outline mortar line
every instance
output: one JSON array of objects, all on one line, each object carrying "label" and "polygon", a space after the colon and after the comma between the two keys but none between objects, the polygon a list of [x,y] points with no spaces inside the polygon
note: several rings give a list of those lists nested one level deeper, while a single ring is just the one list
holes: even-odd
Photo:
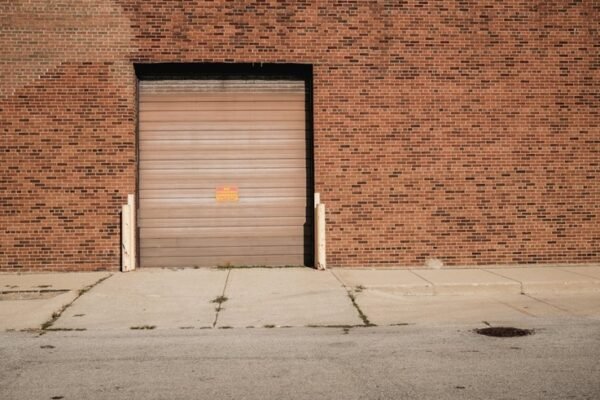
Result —
[{"label": "mortar line", "polygon": [[494,270],[488,269],[479,269],[493,274],[500,277],[513,281],[519,284],[520,286],[520,291],[522,295],[526,295],[523,284],[521,281],[502,275],[493,271]]},{"label": "mortar line", "polygon": [[[228,268],[228,271],[224,285],[221,295],[221,299],[225,296],[225,292],[228,284],[229,277],[231,273],[232,268]],[[212,327],[215,328],[218,321],[218,317],[221,310],[222,303],[219,303],[216,309],[216,312],[214,321]]]},{"label": "mortar line", "polygon": [[44,331],[49,329],[62,315],[65,311],[69,308],[82,296],[104,281],[108,279],[114,275],[111,272],[108,276],[101,278],[95,282],[79,290],[77,296],[70,302],[57,311],[53,313],[50,319],[41,325],[41,330]]}]

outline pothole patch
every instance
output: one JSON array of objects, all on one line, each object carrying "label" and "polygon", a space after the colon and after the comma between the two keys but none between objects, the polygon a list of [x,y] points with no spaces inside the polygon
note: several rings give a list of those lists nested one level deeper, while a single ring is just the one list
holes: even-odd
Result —
[{"label": "pothole patch", "polygon": [[473,330],[478,334],[486,336],[507,338],[510,337],[519,337],[532,335],[535,331],[532,329],[524,329],[512,327],[487,327],[485,328],[481,328]]}]

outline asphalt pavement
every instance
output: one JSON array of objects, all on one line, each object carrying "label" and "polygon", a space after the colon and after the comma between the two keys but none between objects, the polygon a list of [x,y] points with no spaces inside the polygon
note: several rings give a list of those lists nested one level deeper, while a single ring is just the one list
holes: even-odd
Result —
[{"label": "asphalt pavement", "polygon": [[18,332],[0,333],[0,397],[5,400],[24,399],[312,399],[600,399],[600,326],[597,321],[566,318],[537,320],[534,335],[511,338],[497,338],[478,335],[472,329],[480,324],[380,326],[376,327],[184,329],[101,331],[51,331],[41,335]]}]

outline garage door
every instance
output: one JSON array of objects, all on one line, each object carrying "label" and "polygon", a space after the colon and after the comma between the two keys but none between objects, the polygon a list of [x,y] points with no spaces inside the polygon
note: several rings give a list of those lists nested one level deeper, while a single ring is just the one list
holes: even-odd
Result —
[{"label": "garage door", "polygon": [[312,208],[308,197],[310,182],[310,157],[307,153],[305,85],[302,81],[235,80],[164,80],[166,81],[140,81],[139,92],[139,221],[140,263],[142,267],[180,267],[234,265],[303,265],[310,261],[312,222]]}]

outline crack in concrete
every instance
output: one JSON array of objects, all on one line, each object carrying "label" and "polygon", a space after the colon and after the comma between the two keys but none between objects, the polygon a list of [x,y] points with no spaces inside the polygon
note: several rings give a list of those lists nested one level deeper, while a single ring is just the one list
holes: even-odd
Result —
[{"label": "crack in concrete", "polygon": [[[567,270],[566,267],[556,267],[560,270],[569,273],[575,274],[582,277],[589,278],[590,278],[596,281],[598,280],[598,278],[590,274],[590,275],[583,273],[579,271]],[[589,267],[592,267],[596,265],[593,265]],[[584,268],[588,267],[586,266],[582,267]]]},{"label": "crack in concrete", "polygon": [[[215,328],[218,321],[218,319],[220,312],[222,308],[222,302],[219,302],[217,306],[216,311],[215,318],[213,322],[212,327]],[[229,279],[231,272],[231,268],[229,268],[227,274],[224,286],[220,297],[225,299],[225,294]]]},{"label": "crack in concrete", "polygon": [[50,319],[41,325],[41,331],[49,331],[52,326],[69,307],[83,295],[88,292],[93,288],[109,278],[113,276],[113,274],[109,274],[108,276],[101,278],[97,281],[79,290],[77,296],[70,302],[57,311],[53,313]]},{"label": "crack in concrete", "polygon": [[531,299],[539,302],[559,310],[564,312],[572,316],[577,316],[577,315],[568,310],[550,303],[546,301],[542,300],[532,296],[533,295],[523,293],[524,296],[531,298]]},{"label": "crack in concrete", "polygon": [[415,271],[414,271],[411,269],[407,270],[413,275],[423,280],[428,283],[431,287],[432,293],[434,295],[438,295],[438,293],[436,285],[431,281],[420,275]]},{"label": "crack in concrete", "polygon": [[359,317],[363,323],[363,327],[373,327],[378,325],[371,323],[368,317],[362,310],[356,302],[356,298],[352,292],[352,289],[347,287],[341,279],[331,270],[328,270],[334,277],[342,286],[346,290],[348,298],[349,298],[353,306],[357,312]]},{"label": "crack in concrete", "polygon": [[515,282],[519,284],[520,286],[520,291],[522,295],[526,295],[523,284],[522,282],[512,278],[505,276],[493,271],[492,269],[482,269],[480,270],[485,271],[493,274],[502,278],[510,280]]},{"label": "crack in concrete", "polygon": [[503,301],[497,299],[493,299],[498,303],[501,304],[522,314],[528,316],[533,317],[537,317],[536,315],[518,307]]}]

